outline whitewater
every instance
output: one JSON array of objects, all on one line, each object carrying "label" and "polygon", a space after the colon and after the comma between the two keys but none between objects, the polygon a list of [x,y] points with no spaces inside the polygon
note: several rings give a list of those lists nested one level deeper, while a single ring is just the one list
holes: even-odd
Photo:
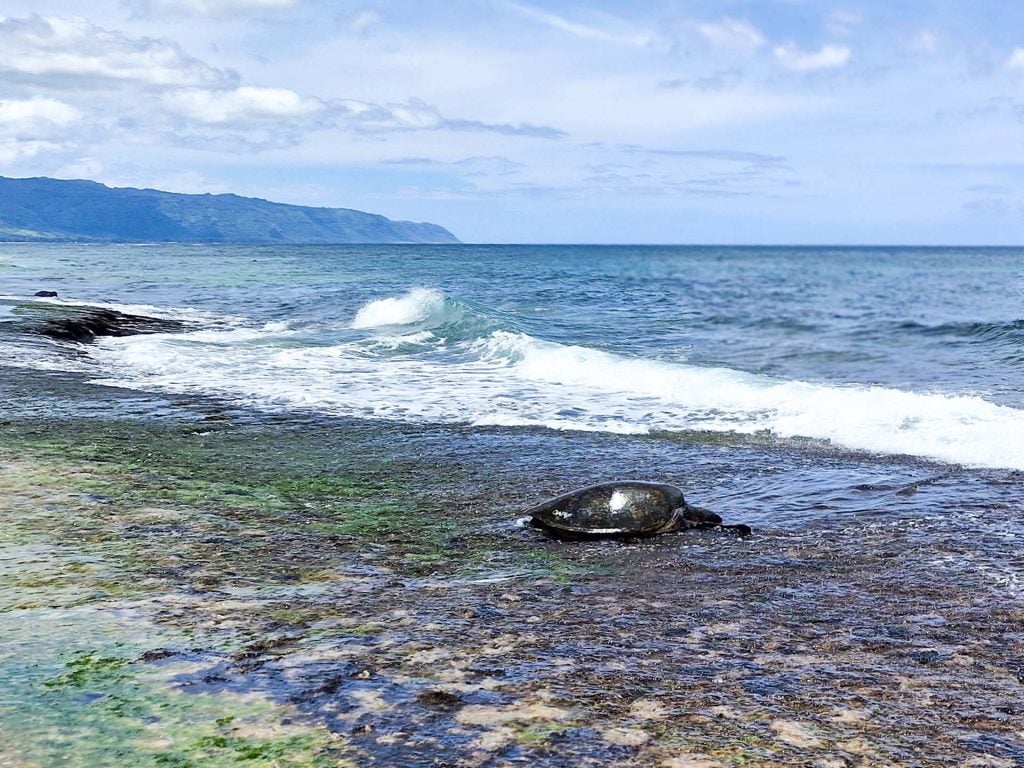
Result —
[{"label": "whitewater", "polygon": [[[946,264],[951,282],[971,267],[947,252],[927,252],[913,273],[937,282],[916,289],[931,300],[909,304],[907,292],[893,282],[921,254],[860,252],[868,270],[850,270],[850,255],[695,252],[554,252],[556,264],[538,265],[553,252],[538,248],[485,263],[462,261],[448,273],[439,270],[443,252],[429,250],[403,269],[400,249],[384,271],[378,261],[354,271],[351,259],[329,262],[330,252],[314,251],[310,261],[334,269],[313,293],[315,275],[294,251],[256,253],[272,267],[277,289],[256,279],[251,290],[216,296],[210,289],[227,284],[223,264],[199,263],[208,273],[191,291],[138,291],[118,302],[110,291],[81,290],[56,302],[95,304],[190,321],[187,332],[103,339],[82,358],[64,361],[96,384],[218,397],[259,410],[432,424],[519,427],[660,436],[716,433],[798,441],[873,454],[905,455],[965,466],[1024,470],[1024,421],[1019,382],[1024,332],[1012,294],[1020,285],[1020,258],[994,253],[975,272],[1012,295],[982,312],[936,280],[935,261]],[[63,363],[11,351],[7,363],[48,369]],[[580,274],[569,276],[566,256]]]}]

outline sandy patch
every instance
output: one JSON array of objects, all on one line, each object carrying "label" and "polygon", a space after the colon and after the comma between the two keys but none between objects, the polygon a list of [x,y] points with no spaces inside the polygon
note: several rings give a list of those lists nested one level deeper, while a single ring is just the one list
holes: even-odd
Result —
[{"label": "sandy patch", "polygon": [[771,723],[772,729],[780,740],[786,743],[797,747],[806,748],[818,747],[822,744],[822,740],[818,734],[817,728],[812,724],[791,720],[776,720]]},{"label": "sandy patch", "polygon": [[501,725],[518,721],[533,721],[544,720],[563,721],[569,719],[571,714],[569,710],[543,704],[534,703],[501,707],[481,705],[469,705],[462,708],[457,714],[455,718],[457,722],[468,725]]}]

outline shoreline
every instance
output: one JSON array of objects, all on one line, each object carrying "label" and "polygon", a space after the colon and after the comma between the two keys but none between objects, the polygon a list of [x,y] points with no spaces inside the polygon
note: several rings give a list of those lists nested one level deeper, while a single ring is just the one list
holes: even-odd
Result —
[{"label": "shoreline", "polygon": [[[617,461],[615,439],[446,429],[444,436],[395,424],[343,425],[318,435],[310,423],[274,417],[247,422],[199,409],[189,418],[152,418],[136,391],[137,419],[75,419],[40,408],[0,422],[3,671],[14,692],[0,711],[0,732],[19,733],[24,745],[0,744],[14,766],[48,765],[61,755],[86,766],[92,749],[109,750],[111,765],[328,765],[614,765],[700,768],[737,765],[1012,766],[1023,761],[1024,611],[1019,510],[1009,505],[974,506],[965,498],[948,515],[880,515],[810,521],[799,529],[757,524],[751,540],[694,531],[635,543],[559,544],[512,523],[539,488],[579,479],[579,464],[553,462],[548,454],[559,444],[609,448],[593,460]],[[500,462],[510,445],[533,446],[511,466]]]}]

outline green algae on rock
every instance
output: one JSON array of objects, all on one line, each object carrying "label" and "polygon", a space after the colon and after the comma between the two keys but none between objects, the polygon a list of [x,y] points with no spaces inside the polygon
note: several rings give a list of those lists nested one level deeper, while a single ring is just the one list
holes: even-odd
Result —
[{"label": "green algae on rock", "polygon": [[[507,522],[524,500],[509,490],[526,479],[477,472],[466,449],[456,459],[397,459],[377,427],[312,431],[293,424],[145,424],[93,421],[71,424],[7,423],[0,431],[0,674],[12,683],[0,710],[0,753],[15,766],[46,766],[66,754],[70,765],[158,765],[429,765],[436,760],[488,768],[515,764],[656,766],[817,764],[942,766],[967,763],[994,768],[1019,762],[1020,627],[1024,606],[997,566],[1017,549],[1011,509],[933,519],[834,523],[796,532],[764,531],[755,542],[696,535],[627,545],[563,546]],[[24,749],[9,740],[29,713]],[[497,484],[507,505],[493,504]]]}]

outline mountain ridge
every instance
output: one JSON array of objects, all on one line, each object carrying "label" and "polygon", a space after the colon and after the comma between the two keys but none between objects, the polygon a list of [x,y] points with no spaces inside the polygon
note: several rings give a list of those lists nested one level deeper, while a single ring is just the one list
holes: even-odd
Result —
[{"label": "mountain ridge", "polygon": [[157,242],[259,244],[460,243],[449,230],[433,223],[390,220],[383,216],[353,209],[302,206],[231,194],[184,194],[151,189],[112,187],[91,180],[63,180],[46,177],[16,178],[0,176],[0,241],[134,243]]}]

